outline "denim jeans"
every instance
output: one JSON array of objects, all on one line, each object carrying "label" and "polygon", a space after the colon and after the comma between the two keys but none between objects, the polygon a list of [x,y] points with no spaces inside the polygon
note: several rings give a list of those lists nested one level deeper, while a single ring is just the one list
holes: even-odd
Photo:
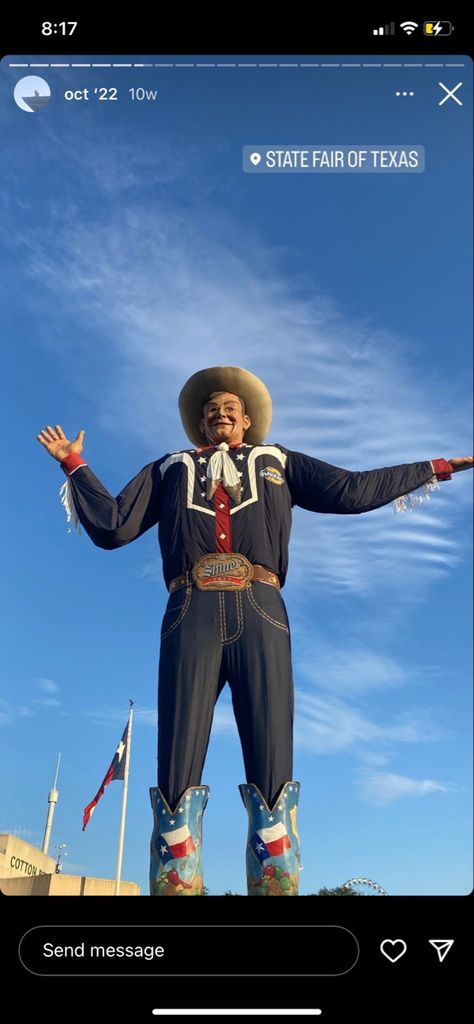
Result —
[{"label": "denim jeans", "polygon": [[255,581],[246,590],[203,592],[190,585],[176,590],[170,594],[162,625],[159,671],[158,706],[158,785],[172,808],[187,788],[200,785],[210,734],[215,703],[226,682],[230,685],[234,712],[242,748],[247,782],[256,784],[269,804],[273,802],[284,783],[292,779],[293,723],[294,701],[288,619],[280,591],[266,583]]}]

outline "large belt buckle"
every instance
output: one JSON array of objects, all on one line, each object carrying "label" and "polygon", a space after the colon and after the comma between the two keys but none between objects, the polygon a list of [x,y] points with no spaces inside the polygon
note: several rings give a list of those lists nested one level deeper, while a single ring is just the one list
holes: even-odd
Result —
[{"label": "large belt buckle", "polygon": [[202,591],[228,590],[235,591],[241,591],[246,588],[253,575],[253,567],[246,557],[236,552],[209,554],[201,557],[192,569],[192,578],[197,588]]}]

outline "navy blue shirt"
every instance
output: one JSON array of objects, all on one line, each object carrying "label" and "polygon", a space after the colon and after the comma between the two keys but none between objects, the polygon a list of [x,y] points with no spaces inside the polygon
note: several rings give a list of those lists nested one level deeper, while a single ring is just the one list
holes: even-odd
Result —
[{"label": "navy blue shirt", "polygon": [[252,563],[262,565],[277,573],[283,587],[287,571],[292,505],[318,513],[360,514],[382,506],[428,482],[433,476],[433,464],[428,461],[354,473],[276,444],[242,445],[228,449],[228,453],[239,473],[242,487],[240,505],[220,489],[210,501],[206,496],[206,476],[208,461],[215,448],[195,449],[168,454],[144,467],[114,499],[87,465],[80,465],[69,477],[73,501],[80,521],[95,544],[105,549],[114,549],[129,543],[157,524],[166,586],[173,579],[189,570],[202,555],[219,550],[231,550],[245,555]]}]

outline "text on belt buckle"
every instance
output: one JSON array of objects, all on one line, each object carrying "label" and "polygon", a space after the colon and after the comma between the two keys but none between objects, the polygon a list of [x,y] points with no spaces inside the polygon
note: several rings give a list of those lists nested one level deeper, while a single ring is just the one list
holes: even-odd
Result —
[{"label": "text on belt buckle", "polygon": [[223,590],[242,591],[253,577],[253,567],[246,557],[236,552],[209,554],[201,557],[192,569],[192,578],[198,589],[202,591]]}]

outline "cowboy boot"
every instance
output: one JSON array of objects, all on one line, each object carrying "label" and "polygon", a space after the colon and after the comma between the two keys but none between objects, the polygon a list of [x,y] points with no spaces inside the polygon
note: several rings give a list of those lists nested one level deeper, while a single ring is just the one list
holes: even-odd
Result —
[{"label": "cowboy boot", "polygon": [[188,787],[172,811],[159,788],[150,788],[150,795],[154,818],[154,827],[151,842],[150,873],[150,895],[193,896],[202,895],[203,887],[203,879],[201,861],[201,839],[202,816],[208,800],[209,790],[208,786]]},{"label": "cowboy boot", "polygon": [[296,823],[296,813],[300,789],[299,782],[287,782],[283,786],[273,807],[270,808],[255,783],[239,785],[240,792],[249,817],[249,825],[246,857],[248,896],[298,896],[300,861],[300,843]]}]

